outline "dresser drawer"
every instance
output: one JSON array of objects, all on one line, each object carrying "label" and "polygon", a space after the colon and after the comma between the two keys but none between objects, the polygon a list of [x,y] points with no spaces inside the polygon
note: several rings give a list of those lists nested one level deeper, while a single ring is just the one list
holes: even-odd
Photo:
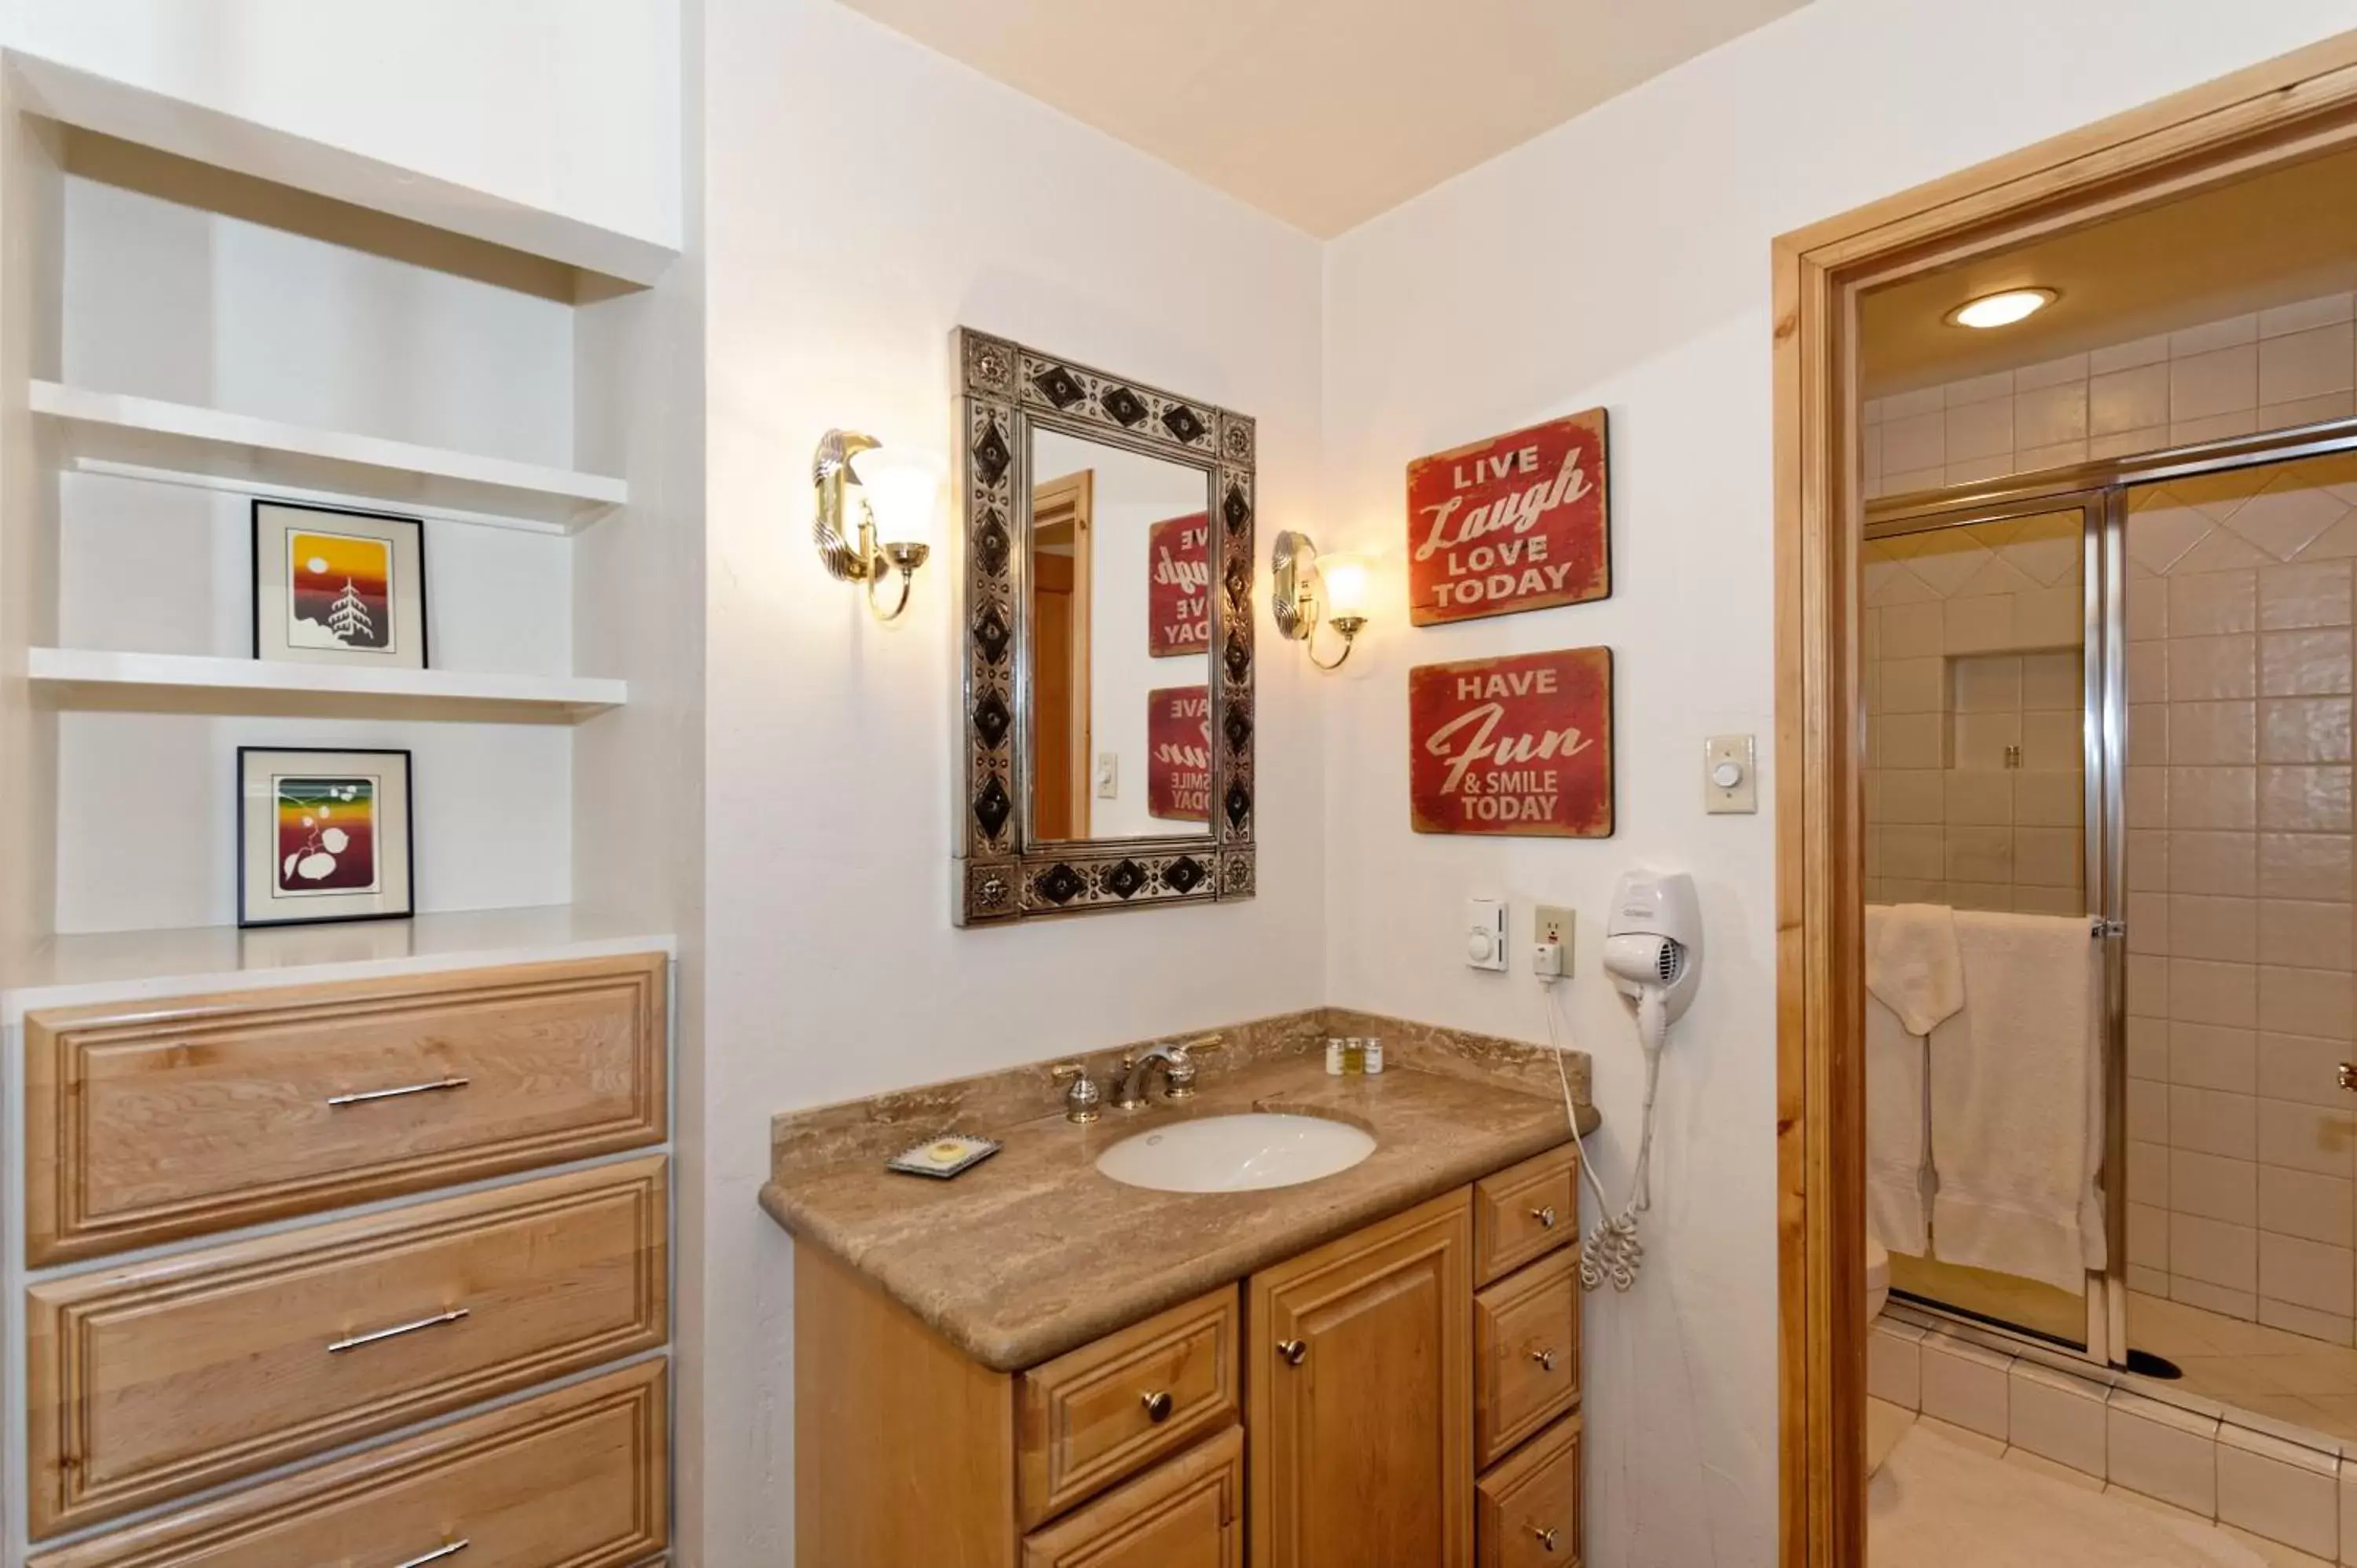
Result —
[{"label": "dresser drawer", "polygon": [[658,1156],[47,1283],[27,1291],[28,1514],[32,1535],[44,1537],[663,1343],[666,1317],[664,1161]]},{"label": "dresser drawer", "polygon": [[649,955],[38,1013],[26,1018],[27,1251],[37,1266],[660,1142],[664,1125],[664,958]]},{"label": "dresser drawer", "polygon": [[[667,1410],[664,1363],[656,1359],[33,1558],[27,1568],[331,1568],[447,1562],[449,1568],[634,1568],[668,1546]],[[463,1542],[444,1560],[429,1556]]]},{"label": "dresser drawer", "polygon": [[1476,1283],[1484,1284],[1575,1240],[1577,1224],[1577,1148],[1567,1144],[1476,1183],[1474,1203],[1474,1258]]},{"label": "dresser drawer", "polygon": [[1477,1568],[1573,1568],[1581,1559],[1581,1418],[1574,1414],[1556,1423],[1477,1482]]},{"label": "dresser drawer", "polygon": [[1576,1251],[1559,1251],[1475,1294],[1475,1468],[1485,1468],[1546,1423],[1574,1408],[1579,1396],[1579,1297]]},{"label": "dresser drawer", "polygon": [[1018,1498],[1021,1524],[1028,1530],[1109,1486],[1239,1419],[1237,1290],[1227,1287],[1104,1337],[1023,1374],[1018,1391]]}]

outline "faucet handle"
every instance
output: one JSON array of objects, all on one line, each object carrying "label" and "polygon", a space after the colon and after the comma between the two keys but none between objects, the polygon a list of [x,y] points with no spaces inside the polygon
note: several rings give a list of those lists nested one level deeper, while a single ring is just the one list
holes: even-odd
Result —
[{"label": "faucet handle", "polygon": [[1166,1097],[1175,1101],[1193,1098],[1199,1070],[1194,1060],[1196,1056],[1213,1053],[1224,1048],[1223,1036],[1215,1032],[1176,1043],[1168,1048],[1166,1070]]},{"label": "faucet handle", "polygon": [[1208,1033],[1179,1043],[1178,1048],[1193,1055],[1209,1055],[1225,1049],[1224,1033],[1215,1031]]},{"label": "faucet handle", "polygon": [[1079,1126],[1093,1122],[1100,1118],[1103,1091],[1089,1076],[1085,1065],[1075,1060],[1056,1063],[1049,1069],[1053,1082],[1067,1086],[1064,1101],[1066,1121]]}]

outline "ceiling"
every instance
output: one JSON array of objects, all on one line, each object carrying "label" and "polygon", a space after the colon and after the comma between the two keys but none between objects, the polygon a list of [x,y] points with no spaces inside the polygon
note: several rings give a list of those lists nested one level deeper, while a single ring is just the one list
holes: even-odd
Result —
[{"label": "ceiling", "polygon": [[1117,0],[845,0],[856,10],[1115,136],[1318,238],[1337,234],[1678,64],[1805,4],[1805,0],[1194,0],[1153,5]]},{"label": "ceiling", "polygon": [[[2018,367],[2357,287],[2357,151],[2319,158],[1916,278],[1866,295],[1861,304],[1861,351],[1867,396],[1877,397]],[[1988,293],[2033,285],[2060,290],[2057,302],[2015,327],[1982,331],[1948,326],[1943,317],[1958,304]]]}]

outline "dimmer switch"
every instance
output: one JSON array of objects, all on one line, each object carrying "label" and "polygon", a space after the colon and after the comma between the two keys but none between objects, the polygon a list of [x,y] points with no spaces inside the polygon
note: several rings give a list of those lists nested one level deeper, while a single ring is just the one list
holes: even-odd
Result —
[{"label": "dimmer switch", "polygon": [[1506,909],[1503,901],[1489,899],[1468,899],[1467,906],[1466,962],[1472,968],[1501,972],[1507,969],[1506,942]]},{"label": "dimmer switch", "polygon": [[1756,780],[1756,741],[1752,735],[1712,736],[1706,741],[1705,773],[1705,799],[1706,813],[1756,813],[1758,808]]}]

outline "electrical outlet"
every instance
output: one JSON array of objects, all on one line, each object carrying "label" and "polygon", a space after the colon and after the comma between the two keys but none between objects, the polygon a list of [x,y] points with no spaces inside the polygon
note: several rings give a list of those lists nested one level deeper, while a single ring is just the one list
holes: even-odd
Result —
[{"label": "electrical outlet", "polygon": [[1534,943],[1543,945],[1552,943],[1561,950],[1561,972],[1568,973],[1571,968],[1575,931],[1575,912],[1566,908],[1538,906],[1534,913]]}]

